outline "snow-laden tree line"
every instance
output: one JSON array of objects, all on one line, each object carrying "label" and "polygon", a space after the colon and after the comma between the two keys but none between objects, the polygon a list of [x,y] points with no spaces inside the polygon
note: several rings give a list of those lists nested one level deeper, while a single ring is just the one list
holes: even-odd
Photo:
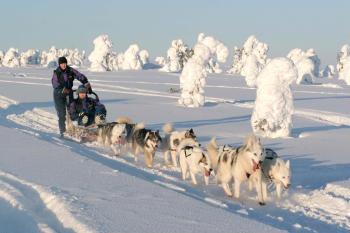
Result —
[{"label": "snow-laden tree line", "polygon": [[135,44],[130,45],[125,52],[118,53],[113,50],[113,44],[111,40],[108,35],[101,35],[93,40],[94,48],[88,58],[91,64],[89,68],[90,71],[100,72],[107,71],[130,70],[139,70],[144,69],[145,65],[149,63],[149,55],[148,50],[140,49],[139,45]]}]

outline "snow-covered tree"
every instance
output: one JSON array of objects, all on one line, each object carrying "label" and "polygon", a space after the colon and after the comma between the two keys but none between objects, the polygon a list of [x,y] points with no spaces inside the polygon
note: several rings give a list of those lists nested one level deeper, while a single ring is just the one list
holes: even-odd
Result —
[{"label": "snow-covered tree", "polygon": [[338,72],[340,73],[344,67],[344,63],[350,55],[350,46],[346,44],[344,45],[343,45],[337,55],[337,63],[336,67]]},{"label": "snow-covered tree", "polygon": [[166,61],[164,57],[160,56],[156,57],[155,60],[156,64],[157,64],[162,67],[165,65]]},{"label": "snow-covered tree", "polygon": [[146,64],[149,64],[149,56],[150,58],[149,53],[147,50],[144,49],[139,52],[139,56],[141,60],[143,68]]},{"label": "snow-covered tree", "polygon": [[44,65],[45,67],[50,68],[54,68],[58,66],[58,60],[59,56],[58,51],[55,46],[52,46],[46,54],[46,63]]},{"label": "snow-covered tree", "polygon": [[335,67],[332,65],[328,65],[320,72],[320,76],[322,76],[324,78],[334,78],[336,74]]},{"label": "snow-covered tree", "polygon": [[40,64],[40,54],[39,50],[32,49],[28,49],[26,52],[22,52],[20,55],[20,65],[22,66],[31,65],[35,65]]},{"label": "snow-covered tree", "polygon": [[185,64],[188,60],[193,54],[193,50],[188,47],[181,39],[176,39],[178,40],[173,40],[170,47],[167,52],[167,58],[166,58],[163,66],[160,70],[160,71],[169,72],[178,72],[182,70]]},{"label": "snow-covered tree", "polygon": [[184,67],[180,76],[180,85],[182,92],[179,100],[179,104],[189,107],[196,107],[203,106],[205,101],[204,94],[204,89],[206,82],[207,73],[206,68],[211,57],[220,62],[225,62],[227,58],[228,54],[228,50],[226,46],[221,42],[213,37],[207,36],[206,37],[203,33],[199,34],[197,42],[193,49],[194,53],[192,57],[188,60]]},{"label": "snow-covered tree", "polygon": [[259,74],[257,80],[257,91],[254,109],[251,120],[252,129],[257,134],[266,137],[276,138],[277,137],[286,137],[290,135],[292,127],[292,116],[294,108],[293,101],[293,97],[290,85],[295,82],[298,76],[297,69],[292,61],[287,58],[274,58],[269,62]]},{"label": "snow-covered tree", "polygon": [[112,42],[109,38],[108,35],[101,35],[96,38],[95,38],[93,42],[94,46],[94,49],[89,56],[88,59],[91,63],[91,65],[89,69],[90,71],[101,72],[110,70],[108,66],[108,60],[109,60],[112,53],[112,46],[113,48]]},{"label": "snow-covered tree", "polygon": [[320,64],[321,64],[320,60],[314,50],[315,49],[308,49],[307,51],[303,51],[302,49],[297,48],[292,50],[288,53],[287,57],[291,59],[297,68],[298,72],[298,78],[296,82],[298,84],[308,84],[313,83],[315,78],[319,77],[320,69]]},{"label": "snow-covered tree", "polygon": [[138,45],[137,44],[133,44],[129,46],[129,48],[125,51],[124,56],[124,60],[122,65],[122,69],[125,70],[141,70],[143,67],[143,65],[139,55],[140,49]]},{"label": "snow-covered tree", "polygon": [[339,78],[340,80],[344,80],[348,86],[349,84],[350,86],[350,56],[347,57],[347,58],[342,61],[342,67],[339,73]]},{"label": "snow-covered tree", "polygon": [[12,48],[10,48],[5,54],[2,63],[2,65],[6,67],[11,67],[11,68],[15,67],[19,67],[20,65],[20,59],[18,51],[18,49]]},{"label": "snow-covered tree", "polygon": [[2,64],[4,57],[5,54],[4,53],[1,49],[0,51],[0,66],[2,66]]},{"label": "snow-covered tree", "polygon": [[228,72],[232,74],[237,74],[245,76],[247,85],[251,87],[256,87],[256,79],[258,74],[263,68],[267,62],[267,53],[269,48],[267,44],[259,41],[253,34],[246,40],[242,48],[235,47],[234,50],[233,64]]}]

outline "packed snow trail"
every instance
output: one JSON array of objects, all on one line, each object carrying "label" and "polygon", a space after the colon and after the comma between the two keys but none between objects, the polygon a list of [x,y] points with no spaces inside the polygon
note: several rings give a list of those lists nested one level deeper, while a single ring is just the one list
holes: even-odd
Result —
[{"label": "packed snow trail", "polygon": [[[95,232],[85,225],[77,220],[69,209],[70,207],[64,201],[42,186],[26,181],[8,173],[0,171],[0,199],[8,203],[11,207],[16,209],[26,216],[28,222],[33,221],[37,224],[37,228],[42,232],[57,232],[68,233],[77,232],[84,233]],[[1,222],[1,230],[5,232],[30,232],[31,230],[27,225],[21,226],[21,223],[17,223],[14,227],[13,222]],[[36,226],[31,226],[35,230]],[[12,221],[16,222],[18,221],[14,220]]]}]

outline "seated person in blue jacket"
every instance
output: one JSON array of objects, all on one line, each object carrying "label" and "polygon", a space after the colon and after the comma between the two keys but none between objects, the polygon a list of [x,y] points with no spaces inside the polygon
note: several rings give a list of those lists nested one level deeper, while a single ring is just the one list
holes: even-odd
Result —
[{"label": "seated person in blue jacket", "polygon": [[78,125],[84,126],[88,126],[95,123],[97,124],[101,124],[105,123],[106,115],[106,110],[105,106],[98,101],[94,99],[87,96],[88,89],[85,85],[80,85],[77,90],[78,97],[73,100],[69,107],[69,113],[72,121],[77,121]]}]

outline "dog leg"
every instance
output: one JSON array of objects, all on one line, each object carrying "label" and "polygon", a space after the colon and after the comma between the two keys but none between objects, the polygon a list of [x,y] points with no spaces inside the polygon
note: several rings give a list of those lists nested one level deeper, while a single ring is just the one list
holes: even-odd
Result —
[{"label": "dog leg", "polygon": [[259,179],[259,177],[256,178],[256,182],[255,185],[258,197],[259,204],[261,205],[265,205],[265,201],[264,201],[262,192],[262,188],[261,175]]},{"label": "dog leg", "polygon": [[145,151],[145,160],[147,167],[152,168],[153,164],[153,157],[151,152],[149,151]]},{"label": "dog leg", "polygon": [[177,152],[175,151],[171,151],[172,162],[174,167],[178,167],[177,160]]},{"label": "dog leg", "polygon": [[169,150],[166,150],[164,153],[164,159],[165,165],[169,165]]},{"label": "dog leg", "polygon": [[183,158],[180,154],[180,164],[182,175],[183,180],[186,180],[187,176],[188,168],[187,162],[183,160],[185,160],[185,158]]},{"label": "dog leg", "polygon": [[277,183],[276,186],[276,193],[279,200],[281,197],[282,188],[282,184],[281,183]]},{"label": "dog leg", "polygon": [[237,179],[235,179],[234,182],[234,195],[236,199],[237,197],[237,200],[240,196],[240,189],[241,181]]},{"label": "dog leg", "polygon": [[204,174],[204,181],[205,185],[209,185],[209,176],[205,176]]},{"label": "dog leg", "polygon": [[197,184],[196,178],[194,173],[190,170],[191,171],[189,171],[191,176],[192,182],[194,185],[198,185]]},{"label": "dog leg", "polygon": [[263,198],[266,202],[267,200],[267,183],[264,179],[262,182],[262,190]]},{"label": "dog leg", "polygon": [[253,187],[254,180],[253,180],[251,176],[249,180],[248,178],[248,190],[251,191],[252,191]]},{"label": "dog leg", "polygon": [[232,192],[231,191],[228,183],[222,183],[222,185],[221,183],[222,187],[224,190],[227,196],[232,197]]}]

